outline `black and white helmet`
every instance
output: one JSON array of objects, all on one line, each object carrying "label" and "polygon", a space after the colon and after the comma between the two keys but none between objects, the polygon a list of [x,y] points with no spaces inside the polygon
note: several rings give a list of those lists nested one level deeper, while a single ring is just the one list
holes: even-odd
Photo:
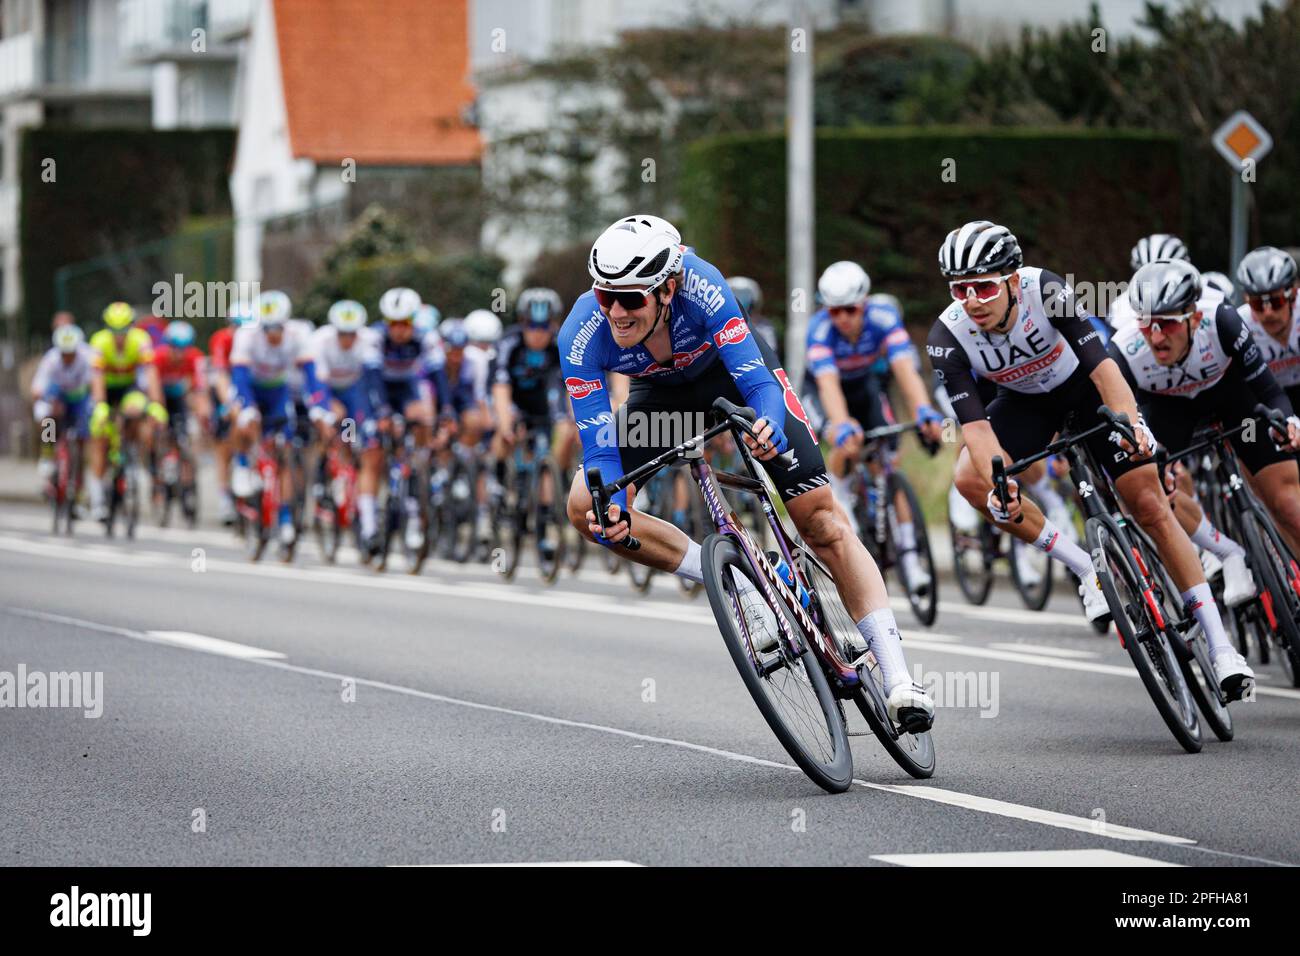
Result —
[{"label": "black and white helmet", "polygon": [[1186,247],[1182,240],[1172,234],[1156,233],[1140,239],[1131,251],[1130,260],[1131,267],[1135,272],[1148,263],[1165,260],[1173,260],[1190,261],[1190,256]]},{"label": "black and white helmet", "polygon": [[1237,270],[1237,279],[1248,295],[1262,295],[1294,286],[1297,280],[1297,265],[1294,258],[1283,250],[1270,246],[1263,246],[1252,251],[1243,258]]},{"label": "black and white helmet", "polygon": [[1180,260],[1159,260],[1147,264],[1138,269],[1131,280],[1128,291],[1128,302],[1137,316],[1176,315],[1191,311],[1202,295],[1203,281],[1200,273],[1191,263]]},{"label": "black and white helmet", "polygon": [[632,216],[620,220],[603,231],[591,248],[588,262],[589,272],[596,284],[605,288],[636,287],[655,288],[680,270],[684,254],[679,233],[668,221],[652,216]]},{"label": "black and white helmet", "polygon": [[563,305],[561,297],[554,289],[543,287],[529,287],[521,292],[516,303],[516,312],[518,319],[526,324],[546,324],[562,317]]},{"label": "black and white helmet", "polygon": [[1207,271],[1202,273],[1203,284],[1206,289],[1214,289],[1223,295],[1225,299],[1231,300],[1235,293],[1235,287],[1232,281],[1223,273],[1215,271]]},{"label": "black and white helmet", "polygon": [[1007,228],[987,220],[971,221],[950,232],[940,248],[938,259],[941,273],[948,279],[957,279],[976,275],[1002,272],[1007,269],[1019,269],[1023,264],[1023,255],[1017,239]]}]

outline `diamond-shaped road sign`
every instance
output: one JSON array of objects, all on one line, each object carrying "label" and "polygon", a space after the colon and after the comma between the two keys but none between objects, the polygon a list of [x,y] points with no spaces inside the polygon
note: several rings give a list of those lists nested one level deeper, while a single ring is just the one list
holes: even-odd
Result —
[{"label": "diamond-shaped road sign", "polygon": [[1240,110],[1234,114],[1216,130],[1212,137],[1212,143],[1233,169],[1239,171],[1246,160],[1257,161],[1271,150],[1273,143],[1272,137],[1248,111]]}]

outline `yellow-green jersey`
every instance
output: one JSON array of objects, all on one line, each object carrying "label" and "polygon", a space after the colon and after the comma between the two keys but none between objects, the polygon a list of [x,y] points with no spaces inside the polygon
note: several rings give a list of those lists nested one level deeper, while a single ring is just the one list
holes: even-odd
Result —
[{"label": "yellow-green jersey", "polygon": [[128,388],[135,383],[137,372],[141,367],[152,363],[154,355],[152,341],[147,331],[139,328],[130,328],[120,345],[110,329],[102,329],[90,338],[89,344],[93,352],[92,367],[103,370],[106,387],[113,389]]}]

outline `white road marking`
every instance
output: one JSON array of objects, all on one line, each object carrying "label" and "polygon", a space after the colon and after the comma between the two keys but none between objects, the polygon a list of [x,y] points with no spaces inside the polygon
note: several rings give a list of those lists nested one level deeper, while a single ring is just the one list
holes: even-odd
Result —
[{"label": "white road marking", "polygon": [[871,859],[906,867],[1174,867],[1183,865],[1102,849],[1077,849],[1071,850],[947,853],[873,855]]},{"label": "white road marking", "polygon": [[[646,734],[602,724],[579,721],[443,695],[381,681],[292,664],[287,661],[245,657],[238,659],[303,675],[326,679],[335,684],[348,679],[355,684],[425,700],[482,711],[522,718],[553,725],[596,732],[693,751],[737,762],[800,773],[796,766],[688,741]],[[858,786],[887,793],[926,800],[977,812],[1018,819],[1042,825],[1090,833],[1105,838],[1129,841],[1139,840],[1193,846],[1196,840],[1143,830],[929,786],[879,784],[854,778]],[[72,618],[8,607],[8,613],[61,621],[73,625],[156,643],[148,633],[107,626]],[[175,645],[183,649],[193,649],[186,645]]]},{"label": "white road marking", "polygon": [[155,630],[141,631],[102,624],[57,614],[7,606],[8,611],[16,615],[89,629],[152,643],[163,644],[245,660],[274,659],[284,660],[287,656],[280,652],[262,649],[203,635],[188,632]]},{"label": "white road marking", "polygon": [[1021,652],[1029,652],[1064,658],[1084,659],[1091,658],[1095,659],[1099,655],[1094,652],[1029,643],[1009,642],[995,642],[986,646],[994,649]]},{"label": "white road marking", "polygon": [[429,867],[561,867],[565,868],[590,867],[640,867],[644,865],[624,860],[613,860],[609,861],[567,861],[533,862],[479,863],[425,864],[393,864],[394,868]]},{"label": "white road marking", "polygon": [[[206,558],[207,570],[260,578],[275,577],[290,581],[312,581],[338,585],[454,597],[460,601],[516,604],[653,619],[704,626],[711,629],[717,627],[711,613],[706,609],[577,592],[557,593],[531,593],[496,584],[445,584],[421,578],[366,575],[340,569],[301,568]],[[997,649],[992,646],[962,644],[959,636],[916,629],[904,633],[904,648],[930,650],[957,655],[1137,679],[1138,675],[1132,667]],[[120,565],[123,552],[98,553],[62,544],[0,534],[0,550],[100,563]],[[1256,695],[1300,700],[1300,689],[1256,686]],[[167,556],[159,555],[147,562],[155,567],[189,567],[190,555]]]},{"label": "white road marking", "polygon": [[171,644],[204,652],[239,658],[252,659],[262,658],[271,659],[285,659],[286,655],[281,652],[263,649],[191,632],[150,630],[144,633],[150,638],[158,642]]}]

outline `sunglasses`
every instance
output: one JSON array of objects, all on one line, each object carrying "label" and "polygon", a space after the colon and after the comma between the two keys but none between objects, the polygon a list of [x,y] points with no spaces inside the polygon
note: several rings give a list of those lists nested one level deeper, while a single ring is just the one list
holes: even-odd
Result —
[{"label": "sunglasses", "polygon": [[652,300],[652,295],[658,287],[642,290],[619,290],[609,289],[593,285],[593,289],[598,303],[602,310],[608,312],[616,302],[626,311],[631,312],[641,308],[648,302]]},{"label": "sunglasses", "polygon": [[983,303],[991,301],[1001,293],[1001,283],[1010,277],[1004,275],[988,279],[974,280],[958,280],[949,282],[950,292],[955,301],[965,301],[972,293],[978,302]]},{"label": "sunglasses", "polygon": [[1196,312],[1189,312],[1174,316],[1161,316],[1135,315],[1136,325],[1141,329],[1148,329],[1154,326],[1158,327],[1162,333],[1167,335],[1192,318]]},{"label": "sunglasses", "polygon": [[834,306],[828,307],[828,312],[832,315],[851,313],[859,313],[863,307],[859,305],[850,305],[848,306]]},{"label": "sunglasses", "polygon": [[1259,311],[1269,310],[1274,311],[1280,311],[1286,306],[1291,297],[1288,292],[1276,292],[1266,295],[1247,295],[1246,300],[1252,310]]}]

